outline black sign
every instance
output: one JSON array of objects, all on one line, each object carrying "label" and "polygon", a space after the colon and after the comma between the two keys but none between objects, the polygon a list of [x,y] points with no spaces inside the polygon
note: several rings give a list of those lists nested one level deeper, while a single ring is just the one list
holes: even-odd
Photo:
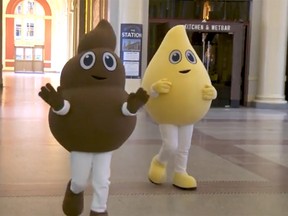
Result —
[{"label": "black sign", "polygon": [[206,31],[213,32],[213,31],[218,32],[230,32],[232,29],[230,24],[216,24],[206,23],[202,23],[198,24],[196,23],[194,24],[185,24],[186,30],[202,31]]},{"label": "black sign", "polygon": [[141,63],[142,41],[142,24],[121,24],[121,40],[120,53],[120,57],[124,65],[127,79],[128,78],[140,78]]}]

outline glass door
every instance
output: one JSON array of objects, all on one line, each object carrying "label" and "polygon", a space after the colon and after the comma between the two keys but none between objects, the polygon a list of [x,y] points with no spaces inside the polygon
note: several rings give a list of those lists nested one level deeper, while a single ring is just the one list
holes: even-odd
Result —
[{"label": "glass door", "polygon": [[231,85],[233,58],[233,35],[226,33],[208,33],[194,32],[188,31],[189,38],[192,45],[205,66],[208,72],[213,85],[216,89],[218,93],[217,99],[213,101],[212,106],[217,107],[230,107],[231,89]]}]

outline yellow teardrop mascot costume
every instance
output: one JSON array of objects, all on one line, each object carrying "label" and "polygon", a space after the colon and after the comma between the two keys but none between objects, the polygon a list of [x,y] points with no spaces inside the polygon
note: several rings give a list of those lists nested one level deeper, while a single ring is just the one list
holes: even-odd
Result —
[{"label": "yellow teardrop mascot costume", "polygon": [[151,162],[148,177],[150,181],[156,184],[163,184],[166,180],[166,168],[169,160],[173,155],[175,159],[174,165],[173,185],[182,189],[195,189],[197,185],[196,179],[186,172],[189,152],[190,149],[194,123],[200,120],[208,111],[211,105],[211,101],[216,98],[217,94],[216,90],[212,85],[208,74],[203,64],[190,43],[184,25],[178,25],[168,31],[154,56],[148,66],[143,77],[142,86],[149,94],[150,98],[145,107],[147,111],[153,120],[158,123],[162,139],[162,146],[158,154],[154,156]]},{"label": "yellow teardrop mascot costume", "polygon": [[125,74],[124,67],[119,58],[114,52],[116,44],[116,37],[111,25],[105,20],[101,20],[94,30],[90,31],[79,44],[78,53],[66,63],[62,71],[60,79],[60,86],[55,90],[49,83],[42,87],[39,96],[51,106],[49,113],[49,125],[52,133],[59,143],[70,152],[71,158],[71,179],[68,183],[62,207],[65,214],[71,216],[75,216],[80,215],[83,210],[83,193],[91,175],[93,190],[94,190],[91,208],[90,216],[100,215],[107,216],[107,202],[109,190],[110,166],[113,151],[118,148],[126,141],[133,131],[136,123],[136,111],[147,102],[149,95],[140,87],[137,92],[128,94],[125,90]]}]

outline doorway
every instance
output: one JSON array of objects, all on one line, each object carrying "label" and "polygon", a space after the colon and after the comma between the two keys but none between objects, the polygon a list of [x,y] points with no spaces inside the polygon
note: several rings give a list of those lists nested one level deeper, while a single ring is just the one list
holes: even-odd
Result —
[{"label": "doorway", "polygon": [[188,36],[192,45],[200,58],[201,58],[203,63],[209,74],[211,81],[213,85],[216,89],[218,93],[217,99],[212,101],[212,106],[217,107],[230,107],[231,85],[233,57],[233,35],[225,33],[214,33],[196,32],[188,31]]}]

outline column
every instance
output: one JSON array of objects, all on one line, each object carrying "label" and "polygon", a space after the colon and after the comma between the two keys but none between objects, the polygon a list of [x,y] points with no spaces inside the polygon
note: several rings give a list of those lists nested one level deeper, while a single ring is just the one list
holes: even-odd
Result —
[{"label": "column", "polygon": [[[2,57],[2,40],[3,42],[2,37],[2,23],[0,26],[0,90],[3,86],[2,71],[3,66],[2,63],[3,62]],[[2,9],[3,3],[2,5],[2,0],[0,2],[0,14],[1,24],[3,20],[2,17]]]},{"label": "column", "polygon": [[129,23],[130,24],[143,24],[142,52],[141,57],[141,74],[143,74],[147,66],[147,57],[148,35],[148,20],[149,4],[149,0],[120,0],[122,1],[116,0],[108,0],[108,18],[116,33],[117,39],[117,44],[116,53],[119,54],[120,52],[120,30],[121,24]]},{"label": "column", "polygon": [[272,1],[270,0],[262,0],[262,13],[260,23],[260,46],[259,67],[257,93],[255,101],[256,107],[285,107],[287,102],[285,99],[284,91],[285,85],[285,70],[286,60],[287,38],[287,28],[288,0],[282,0]]},{"label": "column", "polygon": [[[144,75],[143,74],[147,66],[147,57],[148,35],[148,20],[149,4],[149,0],[108,0],[108,19],[113,27],[116,33],[117,41],[116,53],[120,56],[121,24],[142,24],[142,43],[141,60],[141,64],[140,75]],[[141,79],[127,79],[125,88],[127,92],[135,92],[139,87],[141,83]],[[127,75],[127,70],[126,73]]]}]

